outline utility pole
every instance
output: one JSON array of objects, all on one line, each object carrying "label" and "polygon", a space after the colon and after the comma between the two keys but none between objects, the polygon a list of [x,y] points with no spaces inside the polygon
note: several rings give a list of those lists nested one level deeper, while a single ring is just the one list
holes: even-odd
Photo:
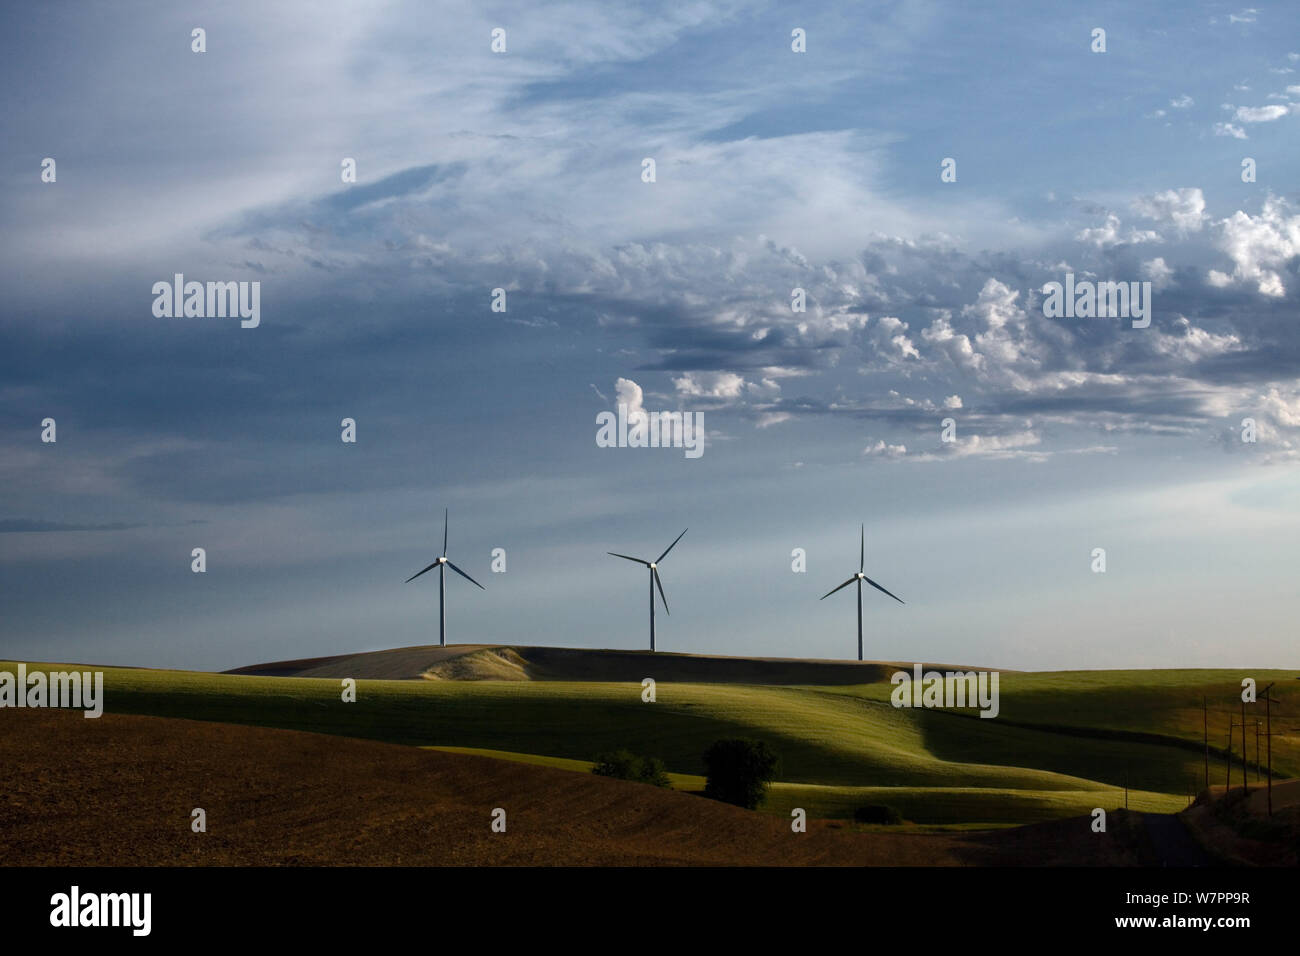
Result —
[{"label": "utility pole", "polygon": [[1245,711],[1244,708],[1245,703],[1244,698],[1241,702],[1241,724],[1243,755],[1242,768],[1243,778],[1243,791],[1245,795],[1249,795],[1247,772],[1247,755]]},{"label": "utility pole", "polygon": [[1230,790],[1231,768],[1232,730],[1232,722],[1230,717],[1229,729],[1227,736],[1227,744],[1225,764],[1225,800]]},{"label": "utility pole", "polygon": [[1261,772],[1262,762],[1260,758],[1260,735],[1262,722],[1256,717],[1255,724],[1256,752],[1256,777],[1257,785],[1261,778]]},{"label": "utility pole", "polygon": [[1209,791],[1209,755],[1208,732],[1208,714],[1207,697],[1203,694],[1203,723],[1204,745],[1204,768],[1205,790]]},{"label": "utility pole", "polygon": [[1267,808],[1268,816],[1272,817],[1271,786],[1272,779],[1271,774],[1271,692],[1273,684],[1272,682],[1263,689],[1263,694],[1266,705],[1266,735],[1268,769],[1267,774]]}]

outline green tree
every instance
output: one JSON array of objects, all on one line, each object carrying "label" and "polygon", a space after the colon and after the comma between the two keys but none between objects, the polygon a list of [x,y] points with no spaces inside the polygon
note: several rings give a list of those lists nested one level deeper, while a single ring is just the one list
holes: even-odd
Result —
[{"label": "green tree", "polygon": [[638,778],[641,763],[640,758],[625,749],[603,752],[597,756],[592,770],[592,774],[626,780],[634,780]]},{"label": "green tree", "polygon": [[620,779],[640,782],[663,788],[670,788],[671,784],[663,761],[656,757],[641,757],[625,749],[601,753],[596,757],[592,770],[593,774]]},{"label": "green tree", "polygon": [[763,741],[740,738],[715,740],[702,755],[707,775],[705,796],[755,810],[765,799],[768,784],[775,779],[779,770],[779,758]]},{"label": "green tree", "polygon": [[671,788],[671,783],[668,777],[664,763],[659,757],[646,757],[642,759],[638,779],[642,782],[661,788]]}]

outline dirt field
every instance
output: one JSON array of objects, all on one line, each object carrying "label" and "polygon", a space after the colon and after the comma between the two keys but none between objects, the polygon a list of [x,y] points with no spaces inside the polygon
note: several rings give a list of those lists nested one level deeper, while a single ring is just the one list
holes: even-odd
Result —
[{"label": "dirt field", "polygon": [[[0,798],[0,865],[822,865],[1119,864],[1144,862],[1118,826],[1110,837],[1091,834],[1085,818],[986,833],[862,833],[812,820],[806,834],[794,834],[782,818],[740,810],[701,797],[543,767],[317,734],[161,718],[109,714],[89,721],[78,712],[8,709],[0,713],[0,763],[6,780]],[[507,833],[490,832],[491,813],[498,806],[507,811]],[[207,810],[207,833],[191,833],[191,809]]]}]

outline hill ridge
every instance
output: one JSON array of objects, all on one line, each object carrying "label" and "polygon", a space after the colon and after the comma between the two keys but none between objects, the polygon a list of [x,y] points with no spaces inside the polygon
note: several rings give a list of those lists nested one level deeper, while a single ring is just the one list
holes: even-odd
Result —
[{"label": "hill ridge", "polygon": [[[783,657],[751,657],[608,648],[571,648],[517,645],[468,644],[447,646],[421,645],[323,657],[267,662],[226,670],[226,674],[252,676],[420,680],[505,680],[639,682],[647,676],[659,680],[785,685],[852,685],[885,681],[897,669],[911,670],[915,662],[861,661]],[[921,662],[925,669],[974,670],[973,666]]]}]

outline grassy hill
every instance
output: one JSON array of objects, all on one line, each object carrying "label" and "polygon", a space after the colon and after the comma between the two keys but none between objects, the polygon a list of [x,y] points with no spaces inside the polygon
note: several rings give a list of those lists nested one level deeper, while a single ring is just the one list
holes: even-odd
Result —
[{"label": "grassy hill", "polygon": [[784,685],[852,685],[884,680],[900,665],[878,662],[834,661],[774,658],[746,658],[625,650],[469,645],[437,646],[427,645],[311,659],[273,662],[234,669],[226,673],[254,676],[277,676],[372,679],[493,680],[639,682],[647,676],[663,681]]},{"label": "grassy hill", "polygon": [[[703,749],[719,736],[763,737],[782,757],[782,771],[768,808],[779,813],[800,805],[815,815],[846,817],[861,803],[890,802],[912,820],[925,823],[1013,823],[1048,819],[1122,805],[1125,782],[1134,809],[1178,811],[1203,775],[1199,704],[1203,693],[1212,699],[1211,729],[1226,719],[1242,675],[1234,671],[1137,671],[1023,674],[1003,673],[1000,717],[982,720],[972,713],[892,708],[888,676],[899,664],[712,658],[687,655],[521,648],[404,648],[367,655],[261,665],[244,671],[318,675],[306,677],[105,669],[108,711],[306,730],[420,746],[503,752],[515,759],[582,762],[617,747],[662,757],[682,789],[696,789]],[[1300,776],[1300,736],[1274,736],[1274,769],[1279,776]],[[1260,684],[1279,678],[1280,712],[1294,713],[1300,701],[1280,680],[1292,674],[1254,672]],[[340,701],[340,678],[373,674],[405,675],[405,679],[359,679],[356,703]],[[1224,742],[1213,735],[1212,779],[1221,781]],[[640,678],[657,679],[657,702],[642,703]]]}]

